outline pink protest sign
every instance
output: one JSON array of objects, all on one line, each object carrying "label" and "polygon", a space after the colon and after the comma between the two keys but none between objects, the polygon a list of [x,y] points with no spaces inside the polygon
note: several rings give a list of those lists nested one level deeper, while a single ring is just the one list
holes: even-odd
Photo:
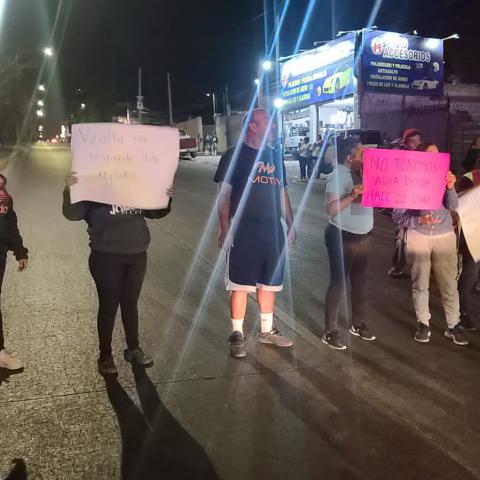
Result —
[{"label": "pink protest sign", "polygon": [[450,160],[450,153],[434,153],[403,150],[365,149],[363,156],[363,180],[364,190],[362,196],[362,206],[407,209],[432,210],[440,208],[446,187],[445,178],[449,168]]}]

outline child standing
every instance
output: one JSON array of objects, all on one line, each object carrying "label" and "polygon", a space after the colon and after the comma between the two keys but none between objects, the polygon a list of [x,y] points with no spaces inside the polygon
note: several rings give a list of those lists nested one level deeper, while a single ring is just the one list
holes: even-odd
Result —
[{"label": "child standing", "polygon": [[[17,217],[13,208],[13,200],[6,190],[7,178],[0,174],[0,295],[6,266],[7,251],[12,250],[18,262],[18,270],[23,271],[27,268],[28,262],[28,251],[23,245],[23,241],[18,229],[17,222]],[[2,314],[0,309],[0,368],[11,370],[21,370],[22,364],[20,360],[11,354],[6,352],[4,342]]]}]

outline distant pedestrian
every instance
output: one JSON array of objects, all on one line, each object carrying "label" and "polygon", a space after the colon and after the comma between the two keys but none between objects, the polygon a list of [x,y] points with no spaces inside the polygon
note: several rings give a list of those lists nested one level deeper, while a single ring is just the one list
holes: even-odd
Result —
[{"label": "distant pedestrian", "polygon": [[203,145],[204,143],[204,152],[208,154],[212,153],[211,152],[211,144],[212,138],[210,134],[208,133],[205,134]]},{"label": "distant pedestrian", "polygon": [[[388,270],[388,275],[393,278],[400,279],[409,277],[409,273],[407,271],[407,266],[405,252],[405,239],[406,229],[397,225],[395,232],[395,247],[392,262],[392,267]],[[417,148],[422,142],[421,134],[417,129],[409,128],[404,131],[400,142],[396,142],[399,149],[412,151],[417,149]]]},{"label": "distant pedestrian", "polygon": [[307,174],[310,179],[315,171],[318,175],[319,166],[320,168],[319,161],[320,157],[322,153],[323,143],[322,135],[318,133],[316,141],[312,144],[311,149],[311,159],[307,166]]},{"label": "distant pedestrian", "polygon": [[219,183],[218,212],[220,228],[219,247],[227,249],[226,288],[230,293],[230,309],[232,332],[229,338],[229,354],[238,359],[246,356],[243,326],[249,292],[256,292],[260,310],[260,331],[257,336],[258,342],[281,347],[290,347],[294,342],[279,333],[273,322],[276,293],[282,290],[287,248],[282,218],[286,221],[288,242],[293,244],[296,235],[293,223],[293,215],[287,190],[286,173],[280,149],[274,149],[267,144],[269,140],[274,140],[274,130],[267,112],[263,109],[254,109],[246,118],[246,136],[241,146],[229,148],[221,159],[213,181]]},{"label": "distant pedestrian", "polygon": [[300,179],[301,182],[307,182],[307,165],[309,160],[311,156],[311,148],[310,141],[309,137],[304,137],[300,144],[299,149],[299,157]]},{"label": "distant pedestrian", "polygon": [[363,190],[361,171],[363,152],[361,143],[352,138],[337,140],[338,166],[326,185],[326,208],[329,219],[329,224],[325,231],[325,242],[329,258],[330,274],[330,281],[325,300],[325,332],[321,340],[333,349],[342,350],[347,348],[342,339],[338,326],[338,318],[341,305],[345,304],[346,285],[350,280],[351,290],[352,319],[348,331],[353,335],[368,341],[376,340],[366,324],[366,278],[369,244],[369,235],[373,227],[373,208],[362,206],[360,200]]},{"label": "distant pedestrian", "polygon": [[147,256],[146,252],[150,242],[150,235],[145,219],[158,219],[170,214],[172,198],[174,194],[173,187],[166,192],[170,199],[167,208],[158,210],[144,210],[136,208],[85,201],[72,204],[70,197],[70,187],[78,182],[75,172],[70,172],[66,179],[66,187],[63,193],[63,213],[66,218],[73,221],[85,220],[88,225],[91,252],[89,258],[89,268],[97,289],[99,305],[97,320],[99,344],[98,370],[103,375],[114,375],[118,372],[113,359],[111,345],[115,319],[119,306],[120,306],[127,347],[123,354],[126,361],[142,367],[153,366],[153,360],[140,348],[138,334],[138,301],[146,272]]},{"label": "distant pedestrian", "polygon": [[[18,262],[18,271],[25,271],[28,265],[28,250],[24,247],[22,238],[17,225],[17,217],[13,207],[13,200],[6,188],[7,181],[6,177],[0,174],[0,294],[6,267],[7,254],[9,250],[13,251],[15,257]],[[5,350],[2,313],[0,310],[0,368],[2,368],[14,371],[19,370],[23,367],[22,362],[15,356]]]},{"label": "distant pedestrian", "polygon": [[212,136],[211,142],[212,148],[212,155],[216,156],[218,152],[218,138],[216,132],[214,132]]},{"label": "distant pedestrian", "polygon": [[[406,234],[406,256],[411,269],[412,291],[413,305],[415,310],[417,325],[414,340],[421,343],[425,343],[430,341],[431,332],[429,323],[431,316],[429,308],[429,296],[430,276],[432,268],[440,292],[447,322],[447,328],[443,334],[457,345],[464,345],[468,344],[460,328],[460,317],[459,296],[457,288],[458,265],[457,258],[457,240],[454,230],[451,212],[458,208],[458,198],[454,187],[456,179],[452,172],[448,172],[445,179],[446,189],[442,204],[437,210],[414,210],[394,209],[392,217],[396,225],[407,229]],[[434,145],[425,144],[420,148],[424,151],[439,151]]]}]

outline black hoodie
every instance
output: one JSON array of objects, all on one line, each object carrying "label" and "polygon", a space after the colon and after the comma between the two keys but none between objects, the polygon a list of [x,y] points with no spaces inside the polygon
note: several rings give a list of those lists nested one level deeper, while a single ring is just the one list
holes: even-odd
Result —
[{"label": "black hoodie", "polygon": [[68,219],[74,221],[85,220],[87,223],[91,249],[99,252],[119,254],[136,254],[145,252],[150,242],[150,234],[144,218],[154,219],[163,217],[170,213],[171,207],[171,198],[167,208],[159,210],[146,210],[114,205],[110,205],[88,201],[79,202],[72,204],[69,189],[65,189],[63,193],[63,215]]},{"label": "black hoodie", "polygon": [[20,235],[17,224],[17,217],[13,207],[13,200],[6,190],[7,178],[0,173],[0,257],[5,257],[8,251],[12,250],[17,260],[26,259],[28,258],[28,250],[24,247],[22,238]]}]

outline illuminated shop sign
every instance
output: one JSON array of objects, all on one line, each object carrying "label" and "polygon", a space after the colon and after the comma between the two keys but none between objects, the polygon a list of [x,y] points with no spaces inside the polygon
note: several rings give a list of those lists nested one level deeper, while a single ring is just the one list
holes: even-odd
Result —
[{"label": "illuminated shop sign", "polygon": [[342,98],[354,94],[356,87],[356,78],[354,74],[354,59],[356,35],[351,33],[315,49],[299,55],[284,63],[281,69],[281,89],[280,96],[285,102],[285,109],[301,108],[308,105]]},{"label": "illuminated shop sign", "polygon": [[362,83],[365,91],[406,94],[411,95],[441,95],[443,91],[443,41],[439,39],[418,37],[390,32],[372,31],[365,33],[363,41],[362,68]]}]

